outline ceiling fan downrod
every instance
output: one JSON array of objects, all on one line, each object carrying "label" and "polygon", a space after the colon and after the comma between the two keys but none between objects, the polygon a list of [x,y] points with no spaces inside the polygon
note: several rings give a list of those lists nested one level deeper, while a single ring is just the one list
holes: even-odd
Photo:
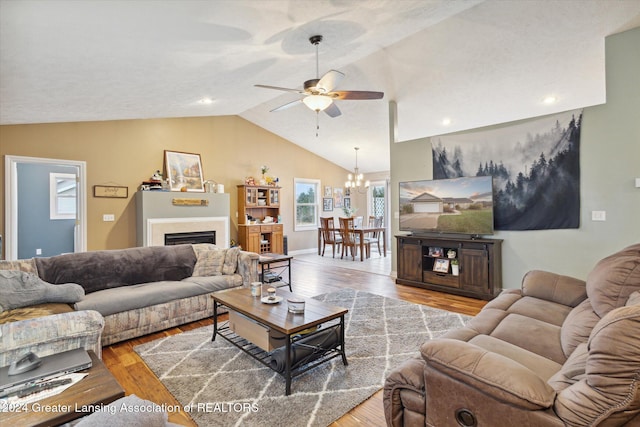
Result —
[{"label": "ceiling fan downrod", "polygon": [[316,47],[316,79],[319,79],[319,49],[318,47],[320,43],[323,39],[323,35],[314,35],[309,38],[310,43]]}]

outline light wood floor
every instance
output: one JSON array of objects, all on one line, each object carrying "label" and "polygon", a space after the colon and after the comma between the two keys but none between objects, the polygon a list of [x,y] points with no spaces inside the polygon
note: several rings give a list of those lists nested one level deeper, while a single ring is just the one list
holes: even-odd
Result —
[{"label": "light wood floor", "polygon": [[[348,287],[380,295],[474,316],[487,303],[484,301],[395,284],[394,278],[389,275],[391,270],[389,257],[381,257],[374,249],[370,258],[363,262],[337,258],[333,259],[330,254],[323,257],[313,254],[295,256],[292,265],[293,275],[292,280],[294,292],[305,297],[310,297]],[[134,346],[166,336],[177,334],[199,327],[212,325],[210,318],[109,346],[103,349],[103,361],[125,390],[127,395],[133,394],[160,404],[180,405],[133,350]],[[381,390],[373,396],[332,424],[332,427],[367,426],[385,426]],[[170,422],[188,426],[196,425],[186,413],[170,413]]]}]

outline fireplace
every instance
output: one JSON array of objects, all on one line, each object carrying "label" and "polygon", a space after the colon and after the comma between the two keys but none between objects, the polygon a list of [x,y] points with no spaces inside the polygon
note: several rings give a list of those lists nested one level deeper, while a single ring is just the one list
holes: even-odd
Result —
[{"label": "fireplace", "polygon": [[[136,237],[138,246],[159,246],[183,243],[204,242],[213,243],[222,248],[228,248],[230,241],[229,216],[230,206],[229,193],[182,193],[158,191],[138,191],[136,195],[136,205],[137,221]],[[193,203],[175,203],[186,199],[192,199]],[[213,236],[204,234],[200,233],[213,233]],[[170,236],[165,240],[165,234]]]},{"label": "fireplace", "polygon": [[216,234],[215,230],[212,231],[187,232],[179,233],[168,233],[164,235],[164,244],[167,245],[192,244],[205,243],[216,244]]}]

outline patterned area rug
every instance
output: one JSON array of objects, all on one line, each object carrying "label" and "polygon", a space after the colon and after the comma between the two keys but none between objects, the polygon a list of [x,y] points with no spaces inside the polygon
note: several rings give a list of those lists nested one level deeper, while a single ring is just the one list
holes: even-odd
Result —
[{"label": "patterned area rug", "polygon": [[211,343],[212,327],[206,327],[136,346],[135,350],[200,426],[326,426],[368,398],[383,386],[386,375],[403,361],[418,354],[420,345],[425,341],[439,336],[449,330],[461,327],[471,317],[350,289],[345,289],[337,292],[321,295],[313,298],[350,310],[345,318],[346,330],[345,346],[349,364],[345,367],[339,357],[292,379],[292,395],[285,397],[285,381],[283,377],[254,360],[220,337]]}]

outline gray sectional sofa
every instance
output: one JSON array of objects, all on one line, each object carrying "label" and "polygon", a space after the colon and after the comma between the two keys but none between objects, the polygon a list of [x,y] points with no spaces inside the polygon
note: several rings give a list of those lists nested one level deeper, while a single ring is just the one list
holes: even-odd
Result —
[{"label": "gray sectional sofa", "polygon": [[[65,304],[55,304],[55,310],[49,314],[55,314],[61,311],[94,311],[100,313],[105,320],[101,340],[103,346],[208,317],[213,314],[213,302],[210,294],[216,291],[245,285],[258,280],[258,255],[235,248],[218,248],[213,245],[200,244],[168,246],[146,247],[67,254],[51,257],[14,261],[0,261],[0,270],[19,270],[35,274],[48,286],[72,283],[80,285],[84,294],[65,310]],[[38,313],[51,308],[47,301],[36,301],[42,304],[22,308]],[[3,316],[9,313],[0,313],[0,324]]]}]

